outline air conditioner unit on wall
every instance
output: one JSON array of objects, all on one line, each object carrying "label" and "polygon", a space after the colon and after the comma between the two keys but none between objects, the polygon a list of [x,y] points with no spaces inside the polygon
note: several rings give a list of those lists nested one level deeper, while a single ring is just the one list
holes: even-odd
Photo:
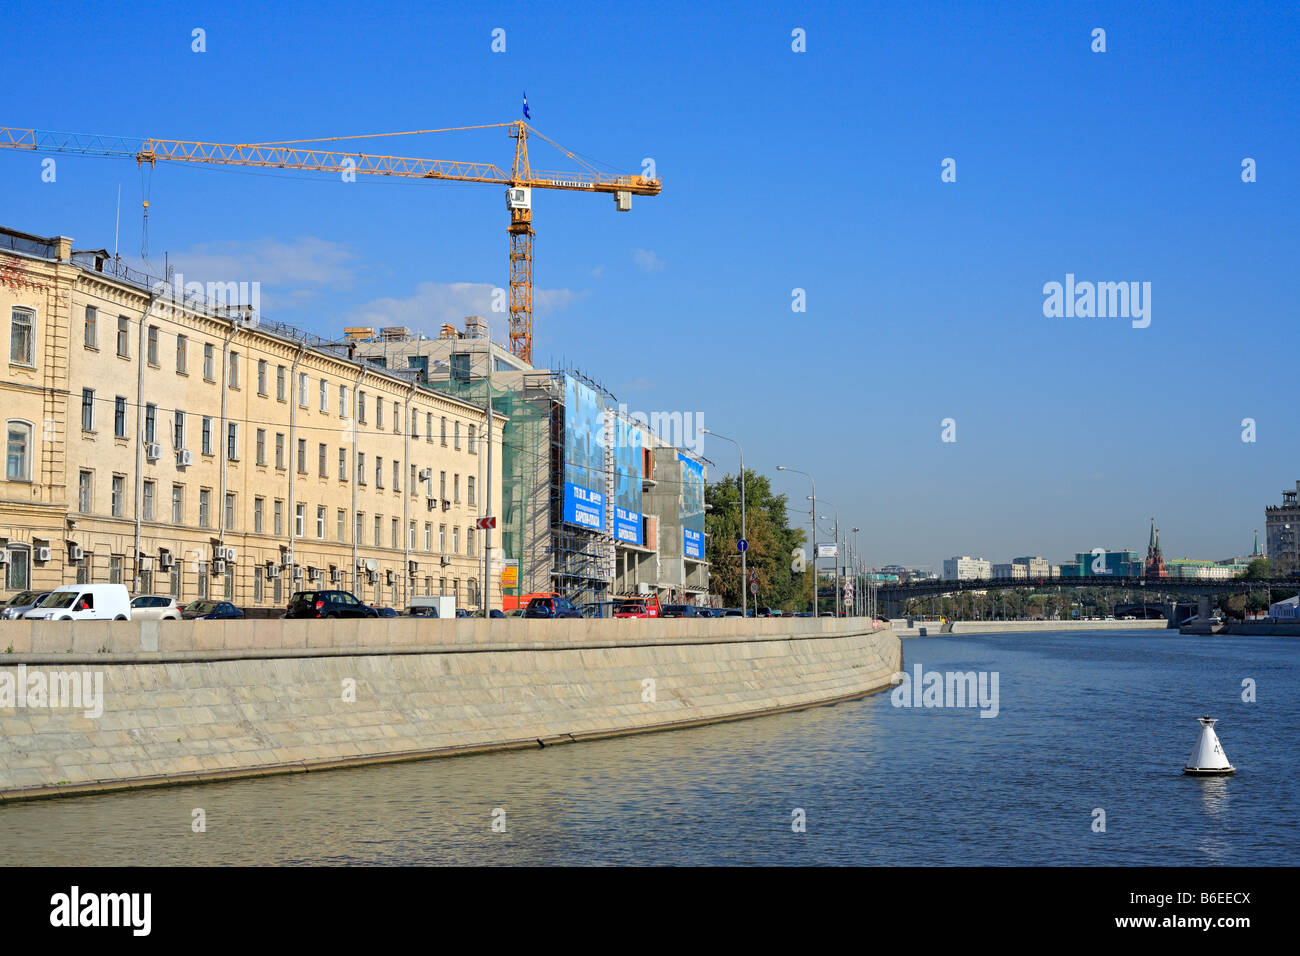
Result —
[{"label": "air conditioner unit on wall", "polygon": [[309,579],[313,582],[318,582],[320,578],[320,569],[310,565],[307,570]]},{"label": "air conditioner unit on wall", "polygon": [[35,559],[38,563],[43,563],[51,561],[51,549],[47,546],[34,548]]},{"label": "air conditioner unit on wall", "polygon": [[218,559],[213,562],[212,567],[212,573],[216,575],[225,575],[227,566],[225,560]]},{"label": "air conditioner unit on wall", "polygon": [[0,566],[7,565],[11,562],[9,549],[5,548],[6,549],[0,549]]},{"label": "air conditioner unit on wall", "polygon": [[68,547],[68,558],[71,563],[80,563],[84,558],[84,551],[80,545],[71,542]]},{"label": "air conditioner unit on wall", "polygon": [[451,510],[452,502],[449,500],[444,499],[442,502],[442,508],[443,512]]},{"label": "air conditioner unit on wall", "polygon": [[186,449],[182,449],[177,452],[177,467],[188,467],[193,465],[193,451]]},{"label": "air conditioner unit on wall", "polygon": [[331,567],[329,570],[329,579],[331,584],[335,584],[339,583],[340,577],[340,573],[337,567]]},{"label": "air conditioner unit on wall", "polygon": [[394,576],[392,569],[385,570],[385,584],[392,585]]},{"label": "air conditioner unit on wall", "polygon": [[443,567],[449,566],[451,564],[451,560],[450,556],[446,555],[442,555],[440,558],[440,565]]},{"label": "air conditioner unit on wall", "polygon": [[410,560],[408,563],[408,574],[413,575],[418,571],[418,562],[414,560]]},{"label": "air conditioner unit on wall", "polygon": [[161,458],[162,450],[162,446],[157,443],[147,443],[145,447],[146,457],[149,461],[156,461]]},{"label": "air conditioner unit on wall", "polygon": [[222,560],[232,563],[236,561],[236,549],[232,546],[222,546],[217,548],[217,556]]},{"label": "air conditioner unit on wall", "polygon": [[267,579],[272,579],[279,578],[281,574],[281,568],[272,562],[268,562],[265,566],[265,575]]},{"label": "air conditioner unit on wall", "polygon": [[160,549],[159,556],[159,567],[165,570],[170,569],[174,563],[174,558],[170,551],[164,549]]},{"label": "air conditioner unit on wall", "polygon": [[436,510],[438,499],[432,495],[427,498],[427,510],[432,511]]}]

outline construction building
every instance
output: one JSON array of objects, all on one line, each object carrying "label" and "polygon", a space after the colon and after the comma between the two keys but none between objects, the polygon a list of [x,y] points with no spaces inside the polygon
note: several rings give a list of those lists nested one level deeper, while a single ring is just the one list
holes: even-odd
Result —
[{"label": "construction building", "polygon": [[[273,322],[230,296],[129,270],[102,250],[73,250],[72,241],[0,229],[0,315],[6,320],[7,372],[1,384],[7,471],[0,487],[0,551],[5,595],[77,582],[122,582],[135,594],[171,595],[179,602],[212,598],[269,611],[284,605],[293,591],[316,587],[349,589],[369,603],[402,608],[414,595],[447,594],[471,609],[500,606],[499,573],[480,547],[479,517],[501,513],[504,414],[491,422],[492,454],[486,449],[487,406],[428,384],[421,368],[386,369],[352,356],[350,348]],[[486,602],[479,582],[489,578]]]},{"label": "construction building", "polygon": [[710,604],[703,498],[707,461],[661,439],[645,422],[619,411],[611,394],[578,370],[540,370],[491,340],[485,320],[470,315],[462,329],[444,323],[437,338],[417,335],[402,327],[347,329],[349,346],[357,357],[392,371],[417,370],[427,376],[429,387],[486,407],[488,400],[505,419],[503,442],[501,538],[504,604],[508,609],[527,594],[557,591],[583,605],[654,594],[666,603]]}]

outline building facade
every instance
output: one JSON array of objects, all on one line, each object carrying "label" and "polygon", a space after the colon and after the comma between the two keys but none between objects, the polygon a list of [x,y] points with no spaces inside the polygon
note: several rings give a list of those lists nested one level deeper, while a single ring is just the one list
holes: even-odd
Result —
[{"label": "building facade", "polygon": [[1282,504],[1274,506],[1266,506],[1266,551],[1275,573],[1287,574],[1300,568],[1300,484],[1297,480],[1295,490],[1283,490],[1282,495]]},{"label": "building facade", "polygon": [[981,558],[973,558],[969,556],[956,556],[943,560],[943,580],[987,580],[993,576],[993,568],[990,562]]},{"label": "building facade", "polygon": [[[293,591],[314,587],[350,589],[367,602],[401,608],[415,594],[455,594],[459,606],[481,607],[484,563],[477,518],[499,511],[499,474],[487,503],[484,407],[427,388],[414,373],[401,376],[349,358],[347,349],[187,292],[172,296],[165,285],[113,263],[104,252],[74,252],[69,238],[46,238],[0,231],[0,312],[6,323],[8,371],[2,383],[8,466],[0,490],[0,543],[5,593],[83,581],[122,582],[135,594],[170,595],[182,603],[197,599],[230,600],[245,608],[282,608]],[[488,606],[499,606],[499,589],[489,583]],[[494,441],[498,442],[504,417],[495,416]]]}]

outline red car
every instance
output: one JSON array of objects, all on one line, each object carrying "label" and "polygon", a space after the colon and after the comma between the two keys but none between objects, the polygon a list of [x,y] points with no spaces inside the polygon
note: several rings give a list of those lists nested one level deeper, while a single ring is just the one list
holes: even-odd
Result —
[{"label": "red car", "polygon": [[662,609],[658,597],[656,596],[651,598],[626,601],[616,607],[613,617],[618,618],[657,618],[662,616]]}]

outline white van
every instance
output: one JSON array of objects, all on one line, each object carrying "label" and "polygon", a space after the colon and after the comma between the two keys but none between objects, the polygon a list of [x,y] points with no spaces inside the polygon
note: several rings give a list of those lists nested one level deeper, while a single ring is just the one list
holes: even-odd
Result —
[{"label": "white van", "polygon": [[30,620],[131,620],[130,596],[124,584],[83,584],[60,586],[53,591],[34,608],[25,614],[24,618]]}]

